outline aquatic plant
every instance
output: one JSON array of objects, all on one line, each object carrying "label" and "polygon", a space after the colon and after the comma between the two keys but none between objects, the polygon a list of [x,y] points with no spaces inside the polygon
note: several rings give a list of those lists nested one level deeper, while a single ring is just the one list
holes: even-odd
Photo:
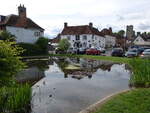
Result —
[{"label": "aquatic plant", "polygon": [[28,84],[22,85],[20,85],[16,84],[18,85],[14,85],[11,87],[7,87],[5,86],[0,88],[0,112],[5,113],[27,113],[29,109],[29,106],[31,105],[29,105],[31,97],[31,88]]},{"label": "aquatic plant", "polygon": [[130,81],[131,86],[140,87],[150,87],[150,60],[146,59],[148,60],[144,59],[145,60],[141,59],[132,59],[134,60],[130,60],[129,64],[130,64],[132,68],[132,72],[133,72],[131,76]]}]

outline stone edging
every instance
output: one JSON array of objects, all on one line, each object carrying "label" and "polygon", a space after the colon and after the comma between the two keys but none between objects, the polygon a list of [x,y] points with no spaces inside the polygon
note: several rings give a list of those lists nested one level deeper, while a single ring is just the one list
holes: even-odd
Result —
[{"label": "stone edging", "polygon": [[101,106],[111,99],[115,96],[119,94],[127,92],[131,90],[132,89],[126,89],[128,90],[119,91],[121,92],[114,93],[106,97],[105,97],[99,101],[94,104],[93,104],[81,111],[78,113],[91,113],[96,112],[99,108],[100,110]]}]

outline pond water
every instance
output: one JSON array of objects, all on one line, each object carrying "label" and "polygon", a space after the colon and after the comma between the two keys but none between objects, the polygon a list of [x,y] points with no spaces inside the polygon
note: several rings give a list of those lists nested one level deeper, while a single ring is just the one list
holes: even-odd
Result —
[{"label": "pond water", "polygon": [[31,99],[32,107],[32,113],[77,113],[92,104],[93,104],[99,100],[113,93],[124,90],[129,88],[128,84],[130,76],[130,72],[125,64],[114,64],[113,62],[92,60],[77,58],[63,58],[53,57],[55,58],[51,58],[47,61],[34,62],[30,62],[29,68],[18,74],[17,79],[20,83],[21,82],[29,81],[34,84],[32,88],[32,101]]}]

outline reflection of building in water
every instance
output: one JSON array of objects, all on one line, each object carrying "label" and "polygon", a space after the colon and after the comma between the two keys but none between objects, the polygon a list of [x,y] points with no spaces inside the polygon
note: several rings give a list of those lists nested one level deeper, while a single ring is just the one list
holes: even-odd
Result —
[{"label": "reflection of building in water", "polygon": [[[67,76],[71,76],[71,77],[79,80],[85,77],[88,77],[90,80],[92,78],[92,74],[95,72],[83,70],[65,70],[64,73],[64,77],[67,78],[69,77]],[[95,69],[95,71],[96,71],[96,70]]]},{"label": "reflection of building in water", "polygon": [[115,63],[108,61],[95,60],[89,59],[75,58],[70,59],[72,58],[67,58],[67,62],[68,60],[69,64],[76,65],[80,65],[81,69],[88,69],[89,70],[101,68],[103,70],[108,70],[108,72],[111,68],[111,66]]},{"label": "reflection of building in water", "polygon": [[27,69],[20,72],[16,75],[16,80],[19,82],[23,83],[28,82],[32,84],[36,83],[38,81],[42,78],[45,77],[44,71],[43,71],[36,67],[31,67]]},{"label": "reflection of building in water", "polygon": [[[61,66],[58,66],[62,68],[60,69],[65,73],[64,76],[66,79],[69,76],[73,77],[71,78],[82,79],[84,77],[92,78],[93,73],[94,73],[100,68],[105,71],[106,70],[110,71],[113,64],[114,64],[113,62],[103,61],[97,60],[93,60],[78,58],[66,58],[68,59],[64,59],[63,62],[61,61],[61,63],[57,61],[57,63]],[[65,67],[69,65],[78,66],[80,67],[80,69],[76,68],[78,69],[66,69]],[[62,66],[61,64],[62,64],[63,64]],[[63,65],[65,64],[67,65]]]}]

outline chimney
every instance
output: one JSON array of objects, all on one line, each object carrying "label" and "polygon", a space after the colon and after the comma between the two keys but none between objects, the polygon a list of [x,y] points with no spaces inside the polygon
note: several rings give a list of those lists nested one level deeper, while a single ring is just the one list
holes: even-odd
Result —
[{"label": "chimney", "polygon": [[26,9],[23,4],[23,6],[21,6],[21,3],[19,7],[18,6],[18,11],[19,17],[24,18],[28,17],[26,15]]},{"label": "chimney", "polygon": [[68,24],[66,21],[64,24],[64,28],[65,28],[69,25]]},{"label": "chimney", "polygon": [[110,33],[112,33],[112,28],[110,26],[109,29]]},{"label": "chimney", "polygon": [[89,25],[92,29],[93,26],[93,23],[91,22],[90,21]]},{"label": "chimney", "polygon": [[140,36],[141,34],[141,32],[137,32],[137,36]]}]

